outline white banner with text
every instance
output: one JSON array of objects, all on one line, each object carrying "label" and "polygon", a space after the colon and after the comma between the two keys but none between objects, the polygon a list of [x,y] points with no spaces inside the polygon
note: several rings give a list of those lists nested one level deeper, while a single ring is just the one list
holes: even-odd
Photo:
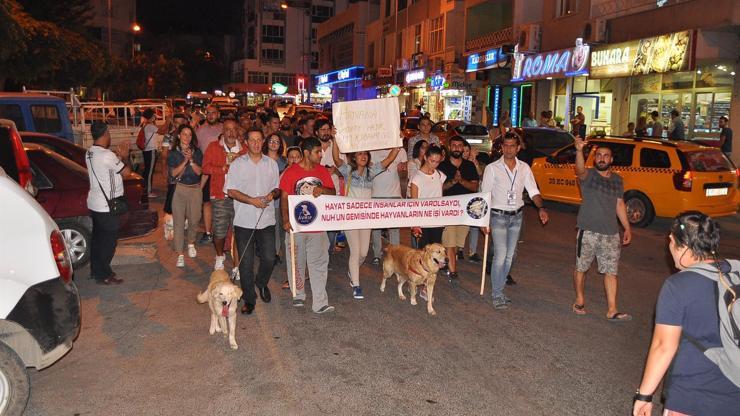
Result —
[{"label": "white banner with text", "polygon": [[392,148],[403,146],[400,136],[400,116],[398,98],[386,98],[332,103],[332,118],[337,131],[335,139],[340,151],[344,153]]},{"label": "white banner with text", "polygon": [[439,227],[449,225],[466,225],[478,227],[489,227],[490,205],[490,193],[475,193],[463,195],[425,199],[389,199],[382,198],[362,199],[325,195],[315,198],[310,195],[289,195],[289,206],[290,222],[294,232],[306,232],[361,229],[416,227]]}]

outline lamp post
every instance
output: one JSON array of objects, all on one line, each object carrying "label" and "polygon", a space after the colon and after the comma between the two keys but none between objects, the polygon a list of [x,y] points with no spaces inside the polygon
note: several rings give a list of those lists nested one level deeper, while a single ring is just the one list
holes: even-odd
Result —
[{"label": "lamp post", "polygon": [[131,60],[134,61],[135,54],[136,36],[141,30],[141,26],[137,23],[132,24],[132,34],[133,32],[132,41],[132,45]]}]

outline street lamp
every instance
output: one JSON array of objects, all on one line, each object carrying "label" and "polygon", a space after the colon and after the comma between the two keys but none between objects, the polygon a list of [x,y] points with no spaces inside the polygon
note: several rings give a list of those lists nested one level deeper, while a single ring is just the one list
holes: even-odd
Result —
[{"label": "street lamp", "polygon": [[136,41],[135,43],[136,36],[142,29],[140,25],[138,23],[134,23],[132,26],[133,37],[132,38],[132,52],[131,56],[132,62],[134,59],[135,53],[135,49]]}]

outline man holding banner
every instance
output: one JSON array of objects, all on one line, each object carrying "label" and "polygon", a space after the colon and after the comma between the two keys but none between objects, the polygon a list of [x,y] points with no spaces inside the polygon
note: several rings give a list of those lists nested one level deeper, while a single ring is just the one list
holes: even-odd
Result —
[{"label": "man holding banner", "polygon": [[[307,265],[311,279],[312,293],[312,311],[318,314],[334,311],[334,307],[329,305],[326,290],[329,256],[329,239],[325,231],[294,233],[290,221],[294,214],[305,220],[312,220],[316,213],[311,211],[310,206],[304,204],[301,210],[293,209],[289,210],[289,195],[312,195],[314,199],[322,195],[335,195],[335,188],[329,171],[321,165],[322,151],[321,142],[316,138],[306,138],[301,144],[303,159],[285,170],[280,181],[283,227],[286,232],[286,248],[295,255],[290,258],[294,265],[289,264],[287,270],[292,292],[294,294],[293,305],[297,307],[303,306],[305,301],[305,270]],[[296,270],[295,277],[293,266]]]},{"label": "man holding banner", "polygon": [[503,156],[498,160],[488,165],[484,172],[481,192],[491,193],[491,207],[490,226],[483,229],[484,233],[492,232],[494,248],[494,259],[491,274],[493,305],[495,309],[506,309],[511,301],[503,292],[505,285],[506,278],[511,268],[523,220],[523,192],[525,188],[539,211],[539,218],[543,225],[547,223],[549,217],[543,206],[543,201],[529,165],[519,160],[516,156],[521,148],[519,136],[513,132],[509,132],[504,135],[502,146]]}]

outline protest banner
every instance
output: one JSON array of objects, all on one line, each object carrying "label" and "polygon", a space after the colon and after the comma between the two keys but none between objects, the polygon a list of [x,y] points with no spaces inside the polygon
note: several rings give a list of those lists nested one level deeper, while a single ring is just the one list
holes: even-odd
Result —
[{"label": "protest banner", "polygon": [[325,195],[315,198],[310,195],[289,195],[290,224],[295,232],[308,232],[338,230],[415,227],[438,227],[448,225],[466,225],[486,228],[489,224],[490,208],[490,193],[474,193],[462,195],[425,199],[383,199],[379,198],[363,199]]},{"label": "protest banner", "polygon": [[332,104],[332,115],[334,124],[336,128],[336,135],[335,139],[340,151],[346,153],[399,147],[403,145],[400,136],[400,118],[398,98],[386,98],[345,102],[337,102]]}]

